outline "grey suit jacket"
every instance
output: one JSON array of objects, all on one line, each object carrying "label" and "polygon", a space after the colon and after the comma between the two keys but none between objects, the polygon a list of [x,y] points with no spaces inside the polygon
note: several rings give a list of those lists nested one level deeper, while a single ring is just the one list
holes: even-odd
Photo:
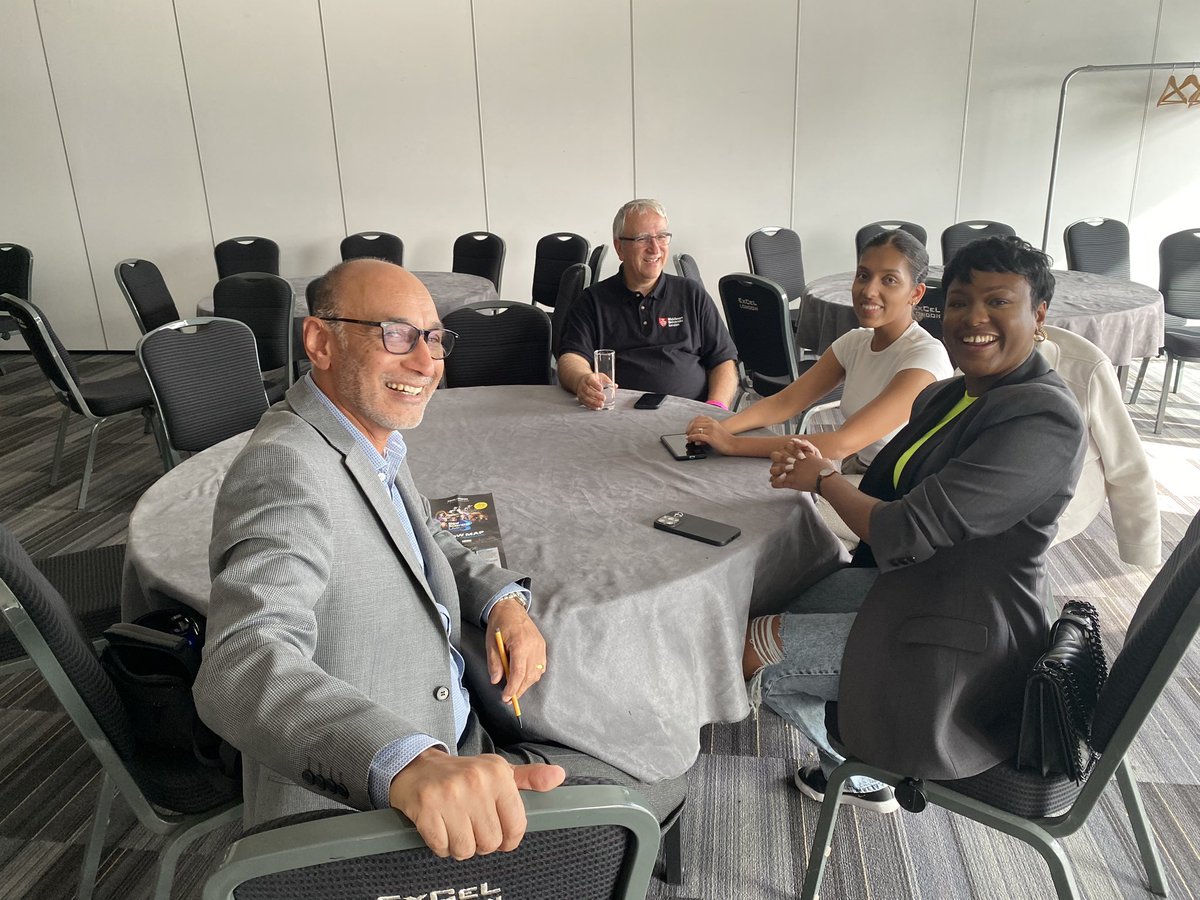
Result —
[{"label": "grey suit jacket", "polygon": [[210,558],[213,583],[204,659],[194,690],[200,716],[244,755],[245,819],[247,826],[288,814],[338,805],[369,809],[369,765],[378,751],[398,737],[425,732],[455,751],[450,654],[434,597],[450,611],[456,645],[462,638],[462,617],[475,624],[488,600],[508,583],[527,579],[479,559],[430,520],[428,503],[417,491],[405,464],[396,477],[430,574],[418,564],[388,492],[350,435],[304,384],[296,383],[283,402],[269,409],[226,475],[216,502]]},{"label": "grey suit jacket", "polygon": [[891,481],[898,456],[935,425],[964,392],[961,377],[932,385],[917,398],[910,423],[881,451],[864,478],[860,489],[884,500],[870,518],[871,549],[881,572],[857,615],[844,653],[839,691],[838,724],[844,744],[854,756],[892,771],[916,777],[950,779],[971,776],[1015,755],[1025,679],[1044,646],[1053,611],[1044,570],[1044,556],[1080,473],[1086,442],[1082,417],[1071,391],[1037,353],[996,384],[925,444],[908,463],[896,488]]}]

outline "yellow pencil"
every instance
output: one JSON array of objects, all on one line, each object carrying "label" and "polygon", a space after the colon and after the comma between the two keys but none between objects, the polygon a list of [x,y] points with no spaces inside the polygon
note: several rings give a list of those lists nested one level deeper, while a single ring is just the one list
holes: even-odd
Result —
[{"label": "yellow pencil", "polygon": [[[505,646],[501,632],[497,629],[495,636],[497,646],[506,681],[507,683],[510,679],[508,658]],[[521,711],[517,697],[514,694],[512,698],[512,705],[514,714],[517,718],[518,724],[522,729],[523,727],[521,720]]]}]

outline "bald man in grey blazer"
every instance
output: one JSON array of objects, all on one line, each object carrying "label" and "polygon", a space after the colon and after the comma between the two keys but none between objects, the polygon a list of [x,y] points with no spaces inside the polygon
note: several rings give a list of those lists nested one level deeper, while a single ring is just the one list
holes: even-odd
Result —
[{"label": "bald man in grey blazer", "polygon": [[[442,329],[427,289],[406,270],[380,260],[357,260],[338,265],[323,278],[313,314],[304,320],[304,343],[314,369],[265,415],[224,479],[215,509],[210,557],[213,584],[204,661],[194,691],[202,719],[243,753],[247,826],[297,812],[342,805],[365,809],[391,805],[409,816],[434,852],[459,858],[516,847],[526,824],[518,789],[550,790],[569,773],[643,788],[662,818],[683,801],[683,783],[642,786],[623,772],[571,750],[526,743],[497,751],[470,709],[460,645],[464,621],[486,627],[489,676],[508,703],[546,674],[546,645],[529,614],[529,578],[484,562],[438,528],[409,474],[401,431],[418,425],[438,382],[454,336]],[[511,659],[505,680],[492,634],[502,632]]]}]

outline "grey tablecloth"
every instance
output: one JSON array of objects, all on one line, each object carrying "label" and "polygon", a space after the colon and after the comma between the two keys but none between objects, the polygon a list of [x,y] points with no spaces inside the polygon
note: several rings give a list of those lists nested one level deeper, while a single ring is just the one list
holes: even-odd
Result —
[{"label": "grey tablecloth", "polygon": [[[411,273],[423,282],[430,292],[439,316],[443,316],[456,309],[472,303],[497,300],[498,296],[491,281],[474,275],[458,273],[415,271]],[[294,315],[300,318],[308,314],[305,292],[307,285],[318,276],[310,275],[287,279],[294,293]],[[197,304],[197,316],[213,316],[213,301],[211,295],[200,299]]]},{"label": "grey tablecloth", "polygon": [[[1099,275],[1070,271],[1054,271],[1056,285],[1046,322],[1084,337],[1104,351],[1114,365],[1125,366],[1133,360],[1157,355],[1163,340],[1163,303],[1159,291],[1141,284]],[[818,278],[808,285],[801,305],[797,330],[797,346],[823,353],[835,339],[858,325],[851,304],[852,272]],[[930,276],[940,279],[942,267],[931,266]]]},{"label": "grey tablecloth", "polygon": [[[495,498],[508,566],[533,576],[534,614],[549,643],[548,675],[522,700],[525,735],[560,741],[650,781],[683,774],[696,759],[701,725],[744,718],[748,710],[740,663],[745,625],[749,614],[777,610],[788,598],[847,559],[844,549],[816,513],[808,495],[770,489],[765,460],[716,457],[676,463],[659,443],[660,434],[680,431],[694,414],[714,408],[671,396],[658,411],[633,410],[638,394],[619,390],[616,410],[586,411],[557,386],[441,389],[434,397],[420,427],[405,434],[413,476],[422,493],[435,498],[490,491]],[[212,506],[224,472],[246,438],[239,436],[185,461],[141,497],[130,519],[123,614],[128,618],[169,597],[205,610],[210,586],[206,557]],[[653,529],[655,517],[676,509],[741,527],[742,536],[721,549]],[[473,683],[473,696],[504,718],[495,687]],[[482,641],[468,641],[468,657],[480,658]]]}]

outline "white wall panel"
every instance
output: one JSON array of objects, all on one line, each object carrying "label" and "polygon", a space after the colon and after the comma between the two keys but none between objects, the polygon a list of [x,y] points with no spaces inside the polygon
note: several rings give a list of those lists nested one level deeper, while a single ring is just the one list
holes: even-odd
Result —
[{"label": "white wall panel", "polygon": [[211,292],[213,277],[212,242],[173,13],[169,0],[128,0],[120,4],[80,3],[69,0],[40,0],[39,11],[64,134],[109,350],[132,350],[140,333],[112,273],[115,262],[128,257],[148,258],[159,265],[183,315],[193,314],[195,297]]},{"label": "white wall panel", "polygon": [[[65,344],[72,349],[105,349],[103,336],[59,127],[33,2],[0,3],[0,105],[6,121],[5,139],[0,142],[0,170],[3,174],[3,200],[0,204],[0,241],[18,243],[30,249],[34,256],[32,299],[42,309]],[[20,349],[23,345],[18,336],[0,344],[0,350]]]},{"label": "white wall panel", "polygon": [[502,295],[512,299],[529,299],[535,244],[543,234],[573,230],[592,241],[611,240],[611,221],[618,207],[633,196],[632,101],[629,3],[616,0],[476,0],[474,5],[489,217],[492,229],[508,242]]},{"label": "white wall panel", "polygon": [[338,259],[338,243],[345,234],[317,0],[175,0],[213,232],[216,240],[255,233],[275,240],[281,247],[281,274],[286,277],[322,271]]},{"label": "white wall panel", "polygon": [[348,232],[379,230],[395,232],[405,241],[405,263],[412,269],[450,270],[453,240],[460,234],[485,228],[483,181],[470,0],[449,0],[435,4],[414,0],[341,0],[321,4]]},{"label": "white wall panel", "polygon": [[[1040,245],[1060,86],[1068,71],[1079,65],[1147,61],[1152,49],[1158,3],[1148,0],[1063,0],[1055,3],[1026,1],[1019,3],[978,3],[960,205],[960,219],[996,219],[1012,225],[1023,238]],[[1131,165],[1141,110],[1134,79],[1125,82],[1102,75],[1080,76],[1072,83],[1061,171],[1063,180],[1051,229],[1053,255],[1065,266],[1061,245],[1062,228],[1072,220],[1109,207],[1099,196],[1117,198],[1110,206],[1120,211],[1119,198],[1128,196],[1130,180],[1117,174]]]},{"label": "white wall panel", "polygon": [[[1155,71],[1152,76],[1146,127],[1130,224],[1132,245],[1132,273],[1135,280],[1158,286],[1158,244],[1166,235],[1186,229],[1200,230],[1200,106],[1167,105],[1160,108],[1155,105],[1166,85],[1170,71]],[[1200,61],[1200,5],[1193,0],[1165,0],[1157,56],[1159,61]],[[1180,82],[1191,74],[1191,70],[1181,70],[1174,74]]]},{"label": "white wall panel", "polygon": [[756,227],[790,222],[798,0],[773,0],[737,5],[715,0],[643,0],[634,4],[634,94],[637,195],[658,197],[668,209],[675,238],[671,252],[694,255],[714,299],[721,275],[747,269],[743,239]]},{"label": "white wall panel", "polygon": [[904,219],[924,226],[929,234],[931,255],[936,258],[939,234],[953,219],[971,29],[971,3],[904,5],[887,0],[865,0],[849,6],[831,2],[804,2],[801,19],[795,226],[805,243],[806,277],[813,278],[855,268],[854,236],[861,226],[882,219]]}]

